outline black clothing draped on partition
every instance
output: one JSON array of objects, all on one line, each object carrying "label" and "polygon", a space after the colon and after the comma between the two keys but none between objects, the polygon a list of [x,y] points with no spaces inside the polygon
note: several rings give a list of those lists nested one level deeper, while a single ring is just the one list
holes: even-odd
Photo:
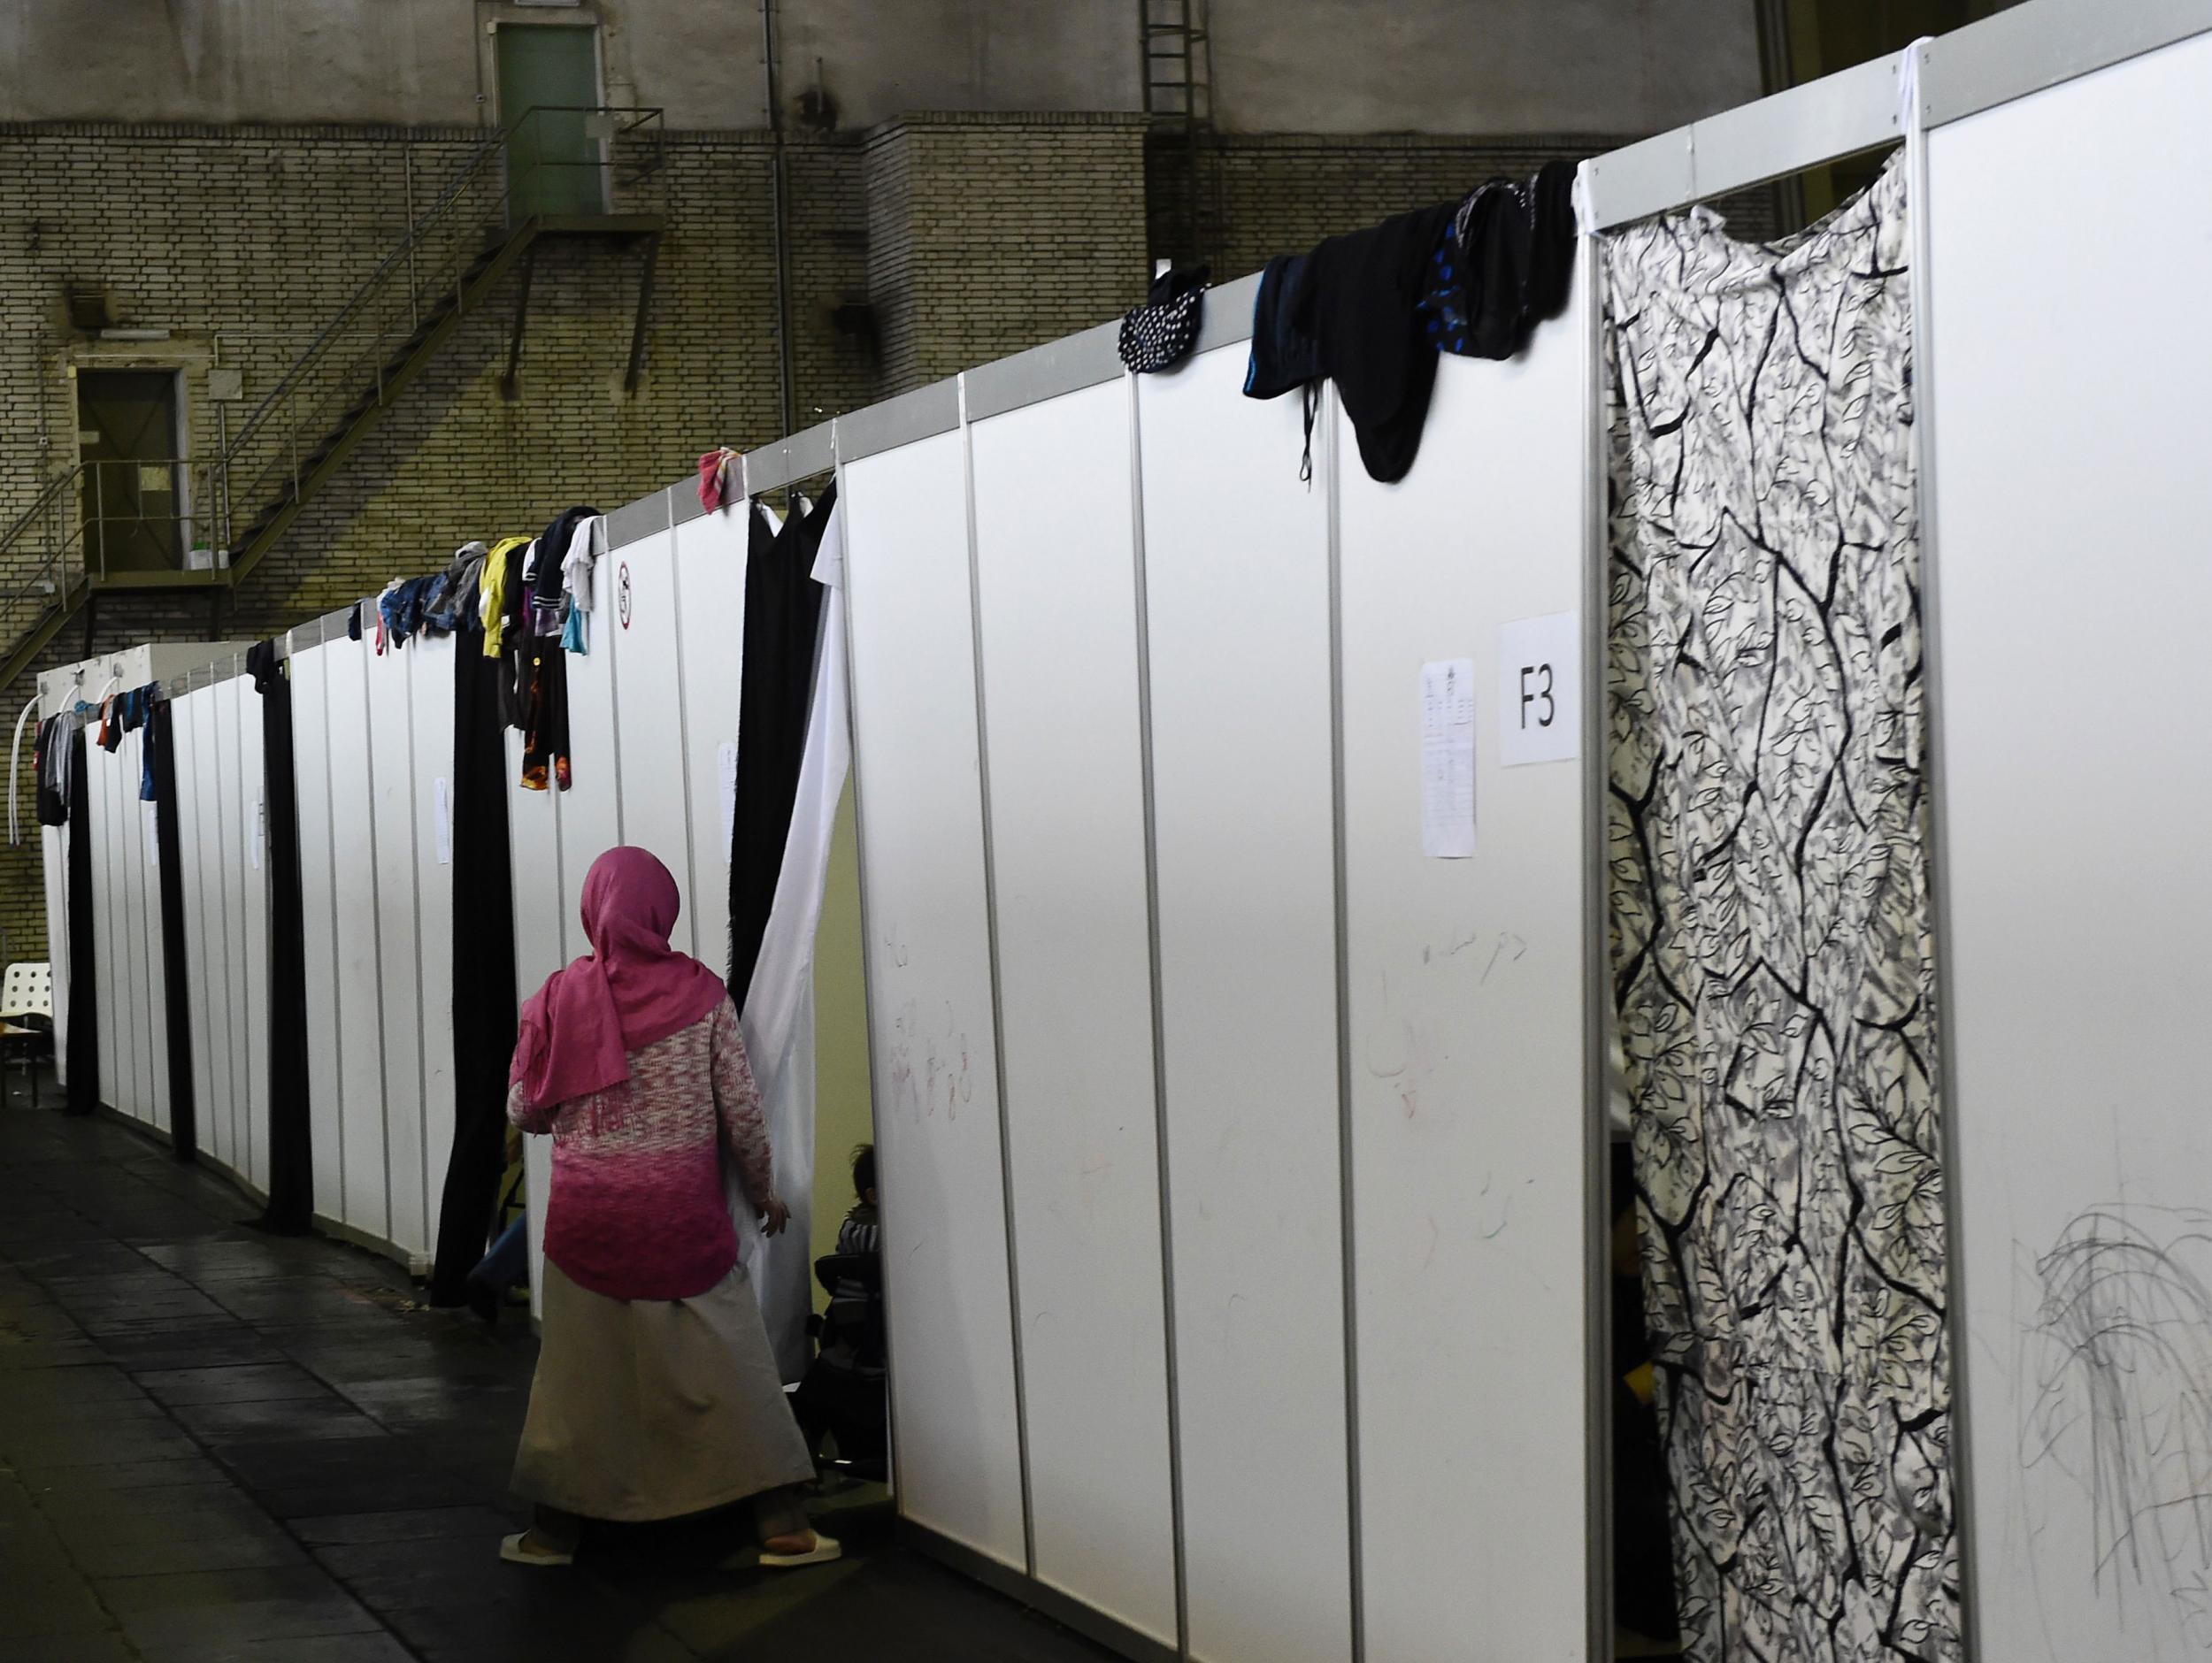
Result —
[{"label": "black clothing draped on partition", "polygon": [[455,1109],[453,1141],[441,1205],[429,1300],[435,1305],[459,1304],[465,1299],[465,1278],[485,1251],[503,1166],[507,1076],[517,1038],[516,972],[501,700],[502,662],[484,656],[476,638],[465,636],[456,648],[452,794],[452,1000]]},{"label": "black clothing draped on partition", "polygon": [[824,590],[810,574],[834,498],[833,484],[807,513],[791,512],[780,531],[772,531],[758,506],[751,511],[746,581],[739,730],[741,737],[730,855],[731,952],[727,987],[742,1011],[780,877],[803,757]]},{"label": "black clothing draped on partition", "polygon": [[296,803],[292,707],[288,676],[272,642],[258,643],[248,652],[246,663],[262,701],[267,875],[269,885],[269,1197],[260,1224],[265,1230],[288,1234],[306,1233],[312,1226],[313,1207],[302,871]]},{"label": "black clothing draped on partition", "polygon": [[151,701],[146,740],[154,793],[158,875],[169,1096],[173,1151],[179,1161],[190,1161],[196,1157],[196,1111],[193,1074],[188,978],[172,702],[158,696]]},{"label": "black clothing draped on partition", "polygon": [[67,860],[66,882],[68,969],[65,1107],[71,1114],[91,1115],[99,1105],[98,1044],[100,1012],[96,992],[95,931],[88,804],[87,735],[81,725],[69,736]]}]

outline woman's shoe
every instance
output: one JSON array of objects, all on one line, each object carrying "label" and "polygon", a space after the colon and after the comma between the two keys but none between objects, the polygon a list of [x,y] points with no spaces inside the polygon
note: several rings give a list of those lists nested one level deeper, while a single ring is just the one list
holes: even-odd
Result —
[{"label": "woman's shoe", "polygon": [[574,1560],[574,1554],[549,1547],[536,1541],[526,1531],[507,1536],[502,1540],[500,1556],[506,1562],[534,1567],[555,1567],[571,1566]]},{"label": "woman's shoe", "polygon": [[818,1531],[813,1533],[815,1544],[810,1550],[797,1553],[772,1552],[764,1548],[758,1563],[764,1568],[794,1568],[832,1562],[841,1559],[841,1544],[836,1540]]}]

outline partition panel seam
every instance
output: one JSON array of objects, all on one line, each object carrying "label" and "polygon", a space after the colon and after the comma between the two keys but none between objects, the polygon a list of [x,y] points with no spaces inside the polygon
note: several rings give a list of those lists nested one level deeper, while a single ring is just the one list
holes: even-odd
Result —
[{"label": "partition panel seam", "polygon": [[331,924],[331,964],[333,1059],[332,1073],[339,1190],[333,1210],[323,1215],[343,1222],[346,1205],[347,1181],[346,1095],[344,1089],[344,1030],[342,1004],[342,975],[340,942],[340,917],[336,877],[334,774],[332,763],[329,709],[332,673],[327,644],[321,647],[319,715],[323,732],[324,792],[324,860],[329,875],[326,891]]},{"label": "partition panel seam", "polygon": [[387,1031],[384,981],[379,836],[376,814],[377,787],[374,752],[374,700],[371,679],[369,649],[365,643],[358,655],[364,701],[362,731],[363,764],[367,784],[367,813],[369,897],[369,926],[376,991],[375,1006],[378,1039],[375,1061],[379,1089],[377,1121],[383,1166],[383,1222],[380,1238],[388,1243],[394,1237],[388,1076],[384,1036]]},{"label": "partition panel seam", "polygon": [[1013,1189],[1010,1130],[1008,1109],[996,870],[993,819],[978,540],[972,425],[967,406],[967,380],[961,377],[961,432],[972,659],[986,924],[1010,1304],[1018,1451],[1022,1499],[1025,1569],[1033,1579],[1037,1574],[1034,1514],[1028,1437],[1024,1338]]},{"label": "partition panel seam", "polygon": [[416,731],[413,691],[414,670],[422,651],[419,637],[416,658],[408,660],[405,677],[407,778],[405,781],[413,927],[413,985],[417,1028],[417,1162],[420,1199],[418,1213],[425,1251],[434,1251],[435,1232],[430,1209],[428,1112],[430,1088],[428,1063],[429,1037],[428,1014],[424,997],[421,844],[419,805],[416,792],[419,766],[415,750]]},{"label": "partition panel seam", "polygon": [[[611,634],[602,655],[608,690],[611,743],[609,763],[612,778],[612,795],[615,820],[616,841],[618,846],[626,840],[620,733],[621,730],[618,663],[619,653]],[[549,790],[557,789],[557,780],[549,780]],[[673,562],[672,535],[669,544],[672,566]],[[555,651],[565,651],[557,644]]]},{"label": "partition panel seam", "polygon": [[[872,1048],[876,1035],[872,945],[860,756],[856,637],[855,620],[853,563],[849,558],[852,545],[849,533],[842,576],[848,738],[855,825],[855,854],[862,946],[864,1030]],[[902,1443],[897,1431],[897,1391],[895,1387],[884,1394],[894,1494],[903,1498],[908,1492],[902,1475]],[[879,1257],[887,1308],[895,1307],[894,1255],[887,1252]],[[880,1192],[878,1207],[880,1239],[887,1245],[896,1240],[887,1192]],[[895,1383],[898,1377],[891,1323],[883,1328],[887,1381]],[[837,501],[843,505],[851,502],[842,460],[834,470]],[[871,1068],[871,1110],[873,1115],[876,1071]]]},{"label": "partition panel seam", "polygon": [[[198,707],[188,712],[193,734],[195,789],[196,858],[195,864],[196,885],[199,893],[198,919],[198,959],[202,970],[198,1002],[204,1016],[199,1026],[209,1042],[204,1061],[196,1055],[196,1070],[206,1077],[211,1105],[214,1096],[213,1012],[211,1003],[219,984],[207,973],[209,939],[206,870],[209,846],[204,809],[206,799],[205,782],[200,778],[204,763],[200,755]],[[216,798],[219,806],[219,770],[216,770]],[[212,724],[213,701],[211,694],[206,703]],[[219,856],[218,878],[222,871]]]},{"label": "partition panel seam", "polygon": [[1602,267],[1594,234],[1576,240],[1586,309],[1582,333],[1584,542],[1580,579],[1582,663],[1581,771],[1583,1059],[1586,1211],[1584,1251],[1586,1539],[1590,1542],[1588,1647],[1598,1657],[1610,1642],[1616,1546],[1612,1524],[1612,1381],[1617,1378],[1609,1320],[1610,1129],[1607,1098],[1609,894],[1604,842],[1607,746],[1605,687],[1609,616]]},{"label": "partition panel seam", "polygon": [[[208,699],[216,805],[216,835],[214,839],[224,971],[222,987],[234,989],[238,984],[232,963],[229,889],[232,864],[229,856],[230,832],[224,811],[222,724],[219,695],[211,689]],[[230,1029],[227,1010],[219,1013],[211,1008],[207,1027],[210,1044],[209,1077],[211,1090],[218,1087],[213,1042],[219,1023],[226,1041],[220,1087],[229,1100],[224,1106],[234,1148],[236,1138],[235,1110],[235,1057],[227,1043]]]},{"label": "partition panel seam", "polygon": [[[1960,1150],[1954,1039],[1956,1006],[1951,977],[1949,893],[1945,785],[1935,423],[1928,100],[1916,96],[1907,110],[1907,203],[1910,235],[1908,283],[1912,311],[1911,360],[1922,632],[1924,759],[1929,795],[1924,823],[1934,983],[1939,1022],[1935,1070],[1945,1222],[1953,1513],[1960,1521],[1970,1521],[1972,1439]],[[1980,1659],[1977,1536],[1970,1525],[1953,1533],[1959,1560],[1959,1636],[1963,1663]],[[1926,66],[1926,42],[1912,47],[1910,84],[1917,85]]]},{"label": "partition panel seam", "polygon": [[1171,1193],[1165,1056],[1149,640],[1148,582],[1143,506],[1141,414],[1135,375],[1124,374],[1127,405],[1141,793],[1148,945],[1148,966],[1164,1314],[1163,1338],[1177,1635],[1180,1655],[1191,1656],[1182,1464]]},{"label": "partition panel seam", "polygon": [[[157,1126],[161,1122],[165,1096],[165,1072],[161,1054],[166,1047],[156,1046],[157,1017],[154,966],[158,955],[155,938],[159,930],[158,833],[159,804],[153,804],[154,826],[150,828],[146,806],[127,786],[127,795],[137,805],[136,824],[142,844],[141,859],[134,863],[138,888],[142,952],[141,977],[145,992],[145,1031],[142,1058],[148,1069],[146,1099],[150,1116]],[[138,732],[134,760],[142,774],[145,764],[145,747],[150,739],[150,724]],[[150,832],[155,860],[155,877],[150,883],[145,855]]]},{"label": "partition panel seam", "polygon": [[[229,1056],[232,1081],[228,1103],[223,1106],[228,1119],[232,1170],[250,1175],[250,1162],[246,1154],[251,1127],[250,1081],[242,1072],[250,1061],[234,1042],[236,1032],[227,1011],[223,1025],[225,1048]],[[246,1023],[247,961],[251,946],[242,922],[239,933],[237,966],[231,969],[227,985],[238,993],[235,1007],[240,1024]],[[236,807],[245,793],[243,743],[243,701],[235,699],[232,735],[237,783],[237,796],[220,806],[226,815]],[[246,905],[246,831],[242,822],[234,827],[239,842],[239,859],[225,858],[224,871],[238,876],[240,891],[237,903],[242,917]],[[226,895],[225,923],[227,933],[231,921],[231,906]],[[211,701],[219,731],[221,725],[219,701]]]},{"label": "partition panel seam", "polygon": [[684,612],[681,591],[681,568],[677,541],[680,533],[672,527],[668,534],[668,571],[672,609],[672,633],[677,695],[675,704],[678,734],[679,778],[682,792],[687,877],[689,882],[691,921],[695,947],[698,943],[697,931],[702,918],[697,903],[695,835],[690,741],[681,621]]},{"label": "partition panel seam", "polygon": [[1335,1020],[1339,1138],[1341,1303],[1346,1435],[1348,1573],[1352,1663],[1365,1663],[1363,1537],[1361,1462],[1350,977],[1349,917],[1341,557],[1340,412],[1333,383],[1323,401],[1325,427],[1322,452],[1327,557],[1332,790],[1332,845]]},{"label": "partition panel seam", "polygon": [[[242,1133],[233,1132],[239,1172],[250,1183],[252,1168],[251,1154],[255,1119],[252,1084],[253,1040],[251,1000],[243,998],[239,1000],[244,1049],[242,1057],[234,1051],[233,1072],[241,1076],[242,1084],[233,1092],[242,1103]],[[253,939],[250,924],[250,862],[240,863],[242,924],[241,962],[236,985],[242,992],[250,986]],[[245,758],[246,698],[242,686],[235,699],[237,710],[238,799],[231,807],[241,808],[253,789],[246,778]],[[254,831],[242,820],[239,824],[242,857],[245,856]]]}]

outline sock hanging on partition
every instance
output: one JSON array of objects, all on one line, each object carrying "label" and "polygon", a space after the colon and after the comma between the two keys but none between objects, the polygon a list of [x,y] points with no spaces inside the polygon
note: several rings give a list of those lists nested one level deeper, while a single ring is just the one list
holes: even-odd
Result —
[{"label": "sock hanging on partition", "polygon": [[825,527],[835,502],[833,484],[808,513],[790,513],[780,532],[772,532],[757,508],[752,513],[748,556],[741,681],[740,748],[730,853],[731,947],[727,987],[742,1011],[780,877],[803,761],[824,589],[810,575]]},{"label": "sock hanging on partition", "polygon": [[275,1233],[303,1234],[312,1229],[313,1195],[303,909],[290,683],[272,643],[263,642],[248,653],[247,663],[262,701],[264,812],[266,824],[265,868],[269,887],[269,1198],[259,1225]]},{"label": "sock hanging on partition", "polygon": [[452,1003],[455,1110],[453,1140],[439,1215],[429,1302],[434,1305],[457,1305],[466,1299],[465,1278],[485,1253],[503,1172],[507,1078],[517,1036],[516,970],[505,778],[506,755],[500,709],[502,664],[472,650],[465,639],[456,655],[452,797]]},{"label": "sock hanging on partition", "polygon": [[173,1151],[178,1161],[189,1162],[196,1159],[196,1107],[194,1089],[188,976],[172,703],[166,697],[156,697],[150,709],[147,736],[156,821],[169,1097]]},{"label": "sock hanging on partition", "polygon": [[81,725],[70,736],[66,885],[68,964],[65,1106],[70,1114],[94,1114],[101,1100],[98,1070],[100,1012],[96,991],[94,904],[92,885],[87,738]]}]

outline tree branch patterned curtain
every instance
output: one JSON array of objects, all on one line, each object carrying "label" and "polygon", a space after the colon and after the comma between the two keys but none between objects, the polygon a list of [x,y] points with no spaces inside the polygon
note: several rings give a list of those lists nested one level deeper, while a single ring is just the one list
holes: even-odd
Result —
[{"label": "tree branch patterned curtain", "polygon": [[1607,349],[1616,392],[1610,568],[1610,862],[1616,990],[1632,1096],[1639,1223],[1673,1501],[1675,1553],[1687,1655],[1702,1662],[1949,1659],[1957,1655],[1932,975],[1924,861],[1924,744],[1904,172],[1894,160],[1870,191],[1797,240],[1767,248],[1732,241],[1708,210],[1642,225],[1606,241]]}]

